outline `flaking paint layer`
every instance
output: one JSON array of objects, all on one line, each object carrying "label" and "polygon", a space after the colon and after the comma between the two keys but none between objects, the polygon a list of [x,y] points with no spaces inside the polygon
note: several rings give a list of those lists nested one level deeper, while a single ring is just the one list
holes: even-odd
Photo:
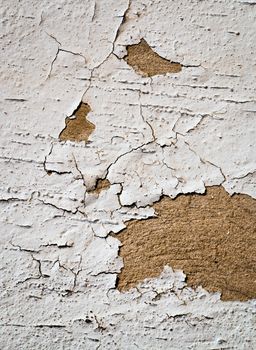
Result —
[{"label": "flaking paint layer", "polygon": [[[186,285],[184,273],[165,267],[157,277],[148,279],[125,292],[116,290],[116,278],[122,266],[122,260],[118,255],[119,240],[109,236],[110,232],[120,232],[129,220],[145,220],[154,215],[152,204],[164,195],[174,197],[183,193],[203,193],[206,186],[222,184],[229,193],[245,193],[256,197],[255,58],[255,7],[246,1],[191,1],[183,0],[177,1],[108,0],[108,7],[105,0],[27,1],[20,2],[9,0],[2,4],[1,40],[2,48],[0,71],[1,78],[0,201],[0,263],[1,267],[0,290],[1,313],[0,318],[0,350],[69,349],[115,350],[188,349],[255,349],[255,300],[222,302],[219,293],[212,293],[201,287],[193,288]],[[154,52],[172,62],[181,62],[181,72],[149,76],[129,65],[124,59],[130,46],[138,44],[143,37]],[[92,108],[87,117],[96,127],[87,141],[75,142],[80,130],[74,133],[73,141],[60,141],[59,136],[66,115],[75,120],[74,111],[82,101]],[[96,194],[89,191],[98,188],[97,179],[108,179],[110,186]]]}]

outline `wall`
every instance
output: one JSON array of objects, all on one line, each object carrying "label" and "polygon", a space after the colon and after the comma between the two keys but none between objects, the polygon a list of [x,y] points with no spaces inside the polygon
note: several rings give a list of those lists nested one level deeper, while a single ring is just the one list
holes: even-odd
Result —
[{"label": "wall", "polygon": [[[256,168],[255,157],[256,148],[255,97],[256,66],[255,53],[256,2],[249,0],[172,1],[118,0],[12,1],[2,3],[1,14],[2,29],[1,80],[1,192],[0,197],[1,217],[1,349],[254,349],[256,345],[253,324],[255,320],[255,263],[255,225]],[[187,220],[184,207],[175,218],[181,235],[194,230],[193,222],[205,224],[205,217],[215,218],[216,227],[204,242],[203,247],[210,246],[216,235],[220,248],[231,230],[239,240],[229,239],[225,249],[220,249],[222,276],[217,275],[219,268],[212,269],[210,283],[191,282],[190,270],[174,265],[164,260],[158,265],[158,256],[163,257],[162,248],[168,246],[166,256],[173,250],[168,238],[160,238],[157,245],[147,245],[144,239],[135,240],[147,226],[141,227],[131,241],[130,225],[146,223],[158,214],[154,203],[168,200],[174,203],[181,198],[204,198],[205,189],[217,189],[215,212],[200,209],[193,214],[193,220]],[[137,279],[133,277],[133,288],[121,289],[117,278],[125,262],[125,251],[138,242],[143,247],[141,256],[148,256],[153,268]],[[202,255],[203,248],[198,248],[202,277],[209,255]],[[135,255],[131,268],[138,266],[140,271],[149,263]],[[160,220],[153,230],[167,233],[166,220]],[[225,286],[223,279],[231,275],[236,279],[236,287]],[[224,289],[233,290],[232,297],[222,297]],[[218,196],[225,197],[226,202],[218,208]],[[184,239],[182,244],[189,252],[191,242]],[[223,281],[212,288],[211,281],[215,279]],[[167,207],[168,226],[173,223]],[[231,243],[233,251],[230,258],[226,258]],[[240,198],[233,204],[234,192]],[[249,292],[242,290],[245,282]],[[234,261],[237,271],[231,270]]]}]

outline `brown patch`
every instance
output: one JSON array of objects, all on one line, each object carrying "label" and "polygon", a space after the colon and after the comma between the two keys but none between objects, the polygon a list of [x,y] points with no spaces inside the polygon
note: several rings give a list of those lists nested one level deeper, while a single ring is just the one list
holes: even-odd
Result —
[{"label": "brown patch", "polygon": [[110,184],[109,180],[105,179],[97,179],[96,183],[95,188],[91,189],[93,190],[87,191],[90,193],[94,193],[99,194],[100,192],[109,188],[111,184]]},{"label": "brown patch", "polygon": [[175,269],[182,269],[187,276],[188,285],[195,287],[201,285],[210,291],[221,291],[223,300],[247,300],[256,297],[256,277],[255,258],[256,246],[255,242],[256,222],[256,200],[246,195],[235,195],[231,197],[222,187],[214,186],[208,188],[205,195],[190,194],[178,196],[175,200],[165,197],[153,205],[158,217],[140,221],[134,220],[128,223],[127,228],[115,236],[121,241],[120,255],[124,260],[124,267],[119,275],[118,288],[123,291],[130,288],[146,278],[158,276],[166,264]]},{"label": "brown patch", "polygon": [[138,72],[145,76],[149,76],[150,77],[156,75],[170,73],[177,73],[181,71],[182,67],[180,63],[175,63],[163,58],[156,53],[151,48],[144,39],[141,39],[140,43],[138,44],[127,46],[127,54],[124,58],[128,64],[134,68]]},{"label": "brown patch", "polygon": [[86,119],[87,114],[89,113],[91,109],[89,105],[85,103],[81,102],[74,114],[76,118],[72,118],[67,117],[65,121],[66,125],[66,126],[62,132],[60,133],[59,138],[60,140],[81,141],[88,141],[88,138],[95,128],[95,125]]}]

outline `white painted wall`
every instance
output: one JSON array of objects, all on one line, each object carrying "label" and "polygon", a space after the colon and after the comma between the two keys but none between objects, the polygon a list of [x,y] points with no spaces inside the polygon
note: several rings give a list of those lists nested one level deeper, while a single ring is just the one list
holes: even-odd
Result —
[{"label": "white painted wall", "polygon": [[[1,349],[187,349],[255,349],[255,301],[241,302],[221,302],[219,294],[210,294],[201,288],[193,290],[186,286],[183,273],[166,268],[160,277],[146,282],[126,294],[115,290],[116,276],[122,266],[118,253],[118,240],[107,235],[112,231],[119,232],[127,219],[153,216],[153,211],[149,206],[163,194],[174,196],[179,193],[204,192],[205,186],[222,184],[229,193],[245,193],[256,197],[256,142],[256,60],[255,56],[256,2],[249,0],[172,1],[114,0],[17,1],[9,0],[1,5],[1,158],[0,187],[1,229],[1,325]],[[180,73],[148,78],[141,77],[122,59],[126,53],[126,45],[137,44],[143,37],[158,54],[184,66]],[[65,117],[70,116],[81,100],[89,104],[92,110],[87,117],[97,126],[88,143],[59,142],[58,136],[65,125]],[[113,185],[98,196],[87,193],[97,179],[107,177]]]}]

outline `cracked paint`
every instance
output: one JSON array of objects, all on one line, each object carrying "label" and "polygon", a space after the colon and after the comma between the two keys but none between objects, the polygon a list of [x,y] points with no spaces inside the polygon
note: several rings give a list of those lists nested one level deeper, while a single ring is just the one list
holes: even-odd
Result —
[{"label": "cracked paint", "polygon": [[107,189],[111,186],[110,182],[106,179],[99,179],[96,181],[96,185],[95,188],[89,191],[90,193],[94,193],[98,194],[102,191]]},{"label": "cracked paint", "polygon": [[[178,200],[186,194],[200,197],[208,187],[222,185],[229,194],[245,194],[256,198],[255,131],[255,10],[254,1],[182,1],[177,2],[132,0],[108,1],[100,0],[52,2],[22,1],[19,6],[11,0],[2,6],[1,104],[0,177],[0,253],[1,281],[0,349],[19,349],[143,349],[252,349],[256,347],[254,334],[255,300],[249,295],[242,301],[241,292],[252,287],[240,283],[238,293],[229,301],[222,301],[219,287],[212,292],[203,287],[187,286],[185,273],[170,266],[161,266],[156,274],[124,292],[117,290],[118,278],[124,261],[119,255],[120,241],[113,236],[134,222],[146,224],[155,216],[154,207],[163,196]],[[126,61],[129,50],[139,44],[142,37],[148,45],[147,50],[163,62],[178,62],[179,72],[153,75],[139,74]],[[73,116],[78,106],[90,106],[88,119],[95,127],[93,131],[86,118]],[[71,137],[61,141],[59,137],[66,117],[65,133],[74,126]],[[242,243],[242,247],[248,247],[246,237]],[[251,225],[245,234],[252,232]],[[249,216],[248,211],[241,220]]]}]

